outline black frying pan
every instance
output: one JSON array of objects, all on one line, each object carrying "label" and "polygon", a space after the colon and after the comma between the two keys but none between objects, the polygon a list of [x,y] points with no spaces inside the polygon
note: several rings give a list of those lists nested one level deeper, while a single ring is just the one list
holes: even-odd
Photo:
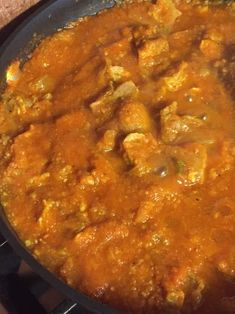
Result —
[{"label": "black frying pan", "polygon": [[[4,83],[5,71],[12,60],[19,58],[26,60],[28,54],[42,38],[52,34],[59,28],[63,28],[68,23],[80,17],[88,15],[92,15],[105,8],[113,7],[115,0],[50,0],[39,8],[26,19],[6,41],[2,46],[0,52],[0,81]],[[118,312],[99,302],[71,288],[42,266],[23,245],[9,223],[4,213],[2,206],[0,204],[0,231],[17,253],[20,256],[29,264],[31,268],[50,284],[74,301],[95,313],[110,314],[114,314]],[[33,36],[37,41],[32,40]],[[24,313],[27,314],[35,314],[33,313]]]}]

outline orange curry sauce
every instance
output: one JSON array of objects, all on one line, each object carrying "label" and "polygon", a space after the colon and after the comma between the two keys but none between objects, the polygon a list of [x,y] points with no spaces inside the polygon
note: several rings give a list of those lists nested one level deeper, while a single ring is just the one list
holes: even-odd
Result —
[{"label": "orange curry sauce", "polygon": [[7,87],[2,96],[0,110],[0,147],[1,161],[0,198],[10,222],[26,246],[43,265],[73,287],[126,313],[235,313],[235,144],[234,82],[235,74],[235,6],[194,6],[183,1],[159,0],[157,2],[137,1],[110,9],[95,16],[82,19],[69,28],[58,32],[53,36],[44,40],[20,70],[16,60],[9,68],[7,74]]}]

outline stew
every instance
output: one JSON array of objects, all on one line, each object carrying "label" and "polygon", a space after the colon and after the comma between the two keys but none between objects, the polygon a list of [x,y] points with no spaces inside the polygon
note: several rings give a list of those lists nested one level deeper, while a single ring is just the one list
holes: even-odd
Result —
[{"label": "stew", "polygon": [[69,285],[126,313],[235,313],[235,114],[234,110],[235,92],[235,5],[192,5],[186,1],[159,0],[155,1],[133,1],[125,3],[91,17],[83,18],[42,41],[23,66],[17,59],[9,67],[6,74],[7,86],[0,99],[0,198],[10,222],[26,246],[39,261]]}]

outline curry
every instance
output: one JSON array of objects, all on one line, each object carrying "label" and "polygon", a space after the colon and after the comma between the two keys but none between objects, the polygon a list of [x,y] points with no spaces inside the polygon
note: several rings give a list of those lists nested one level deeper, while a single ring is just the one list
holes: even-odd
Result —
[{"label": "curry", "polygon": [[69,285],[126,313],[235,313],[235,114],[234,110],[235,90],[235,5],[193,5],[183,1],[159,0],[155,1],[134,1],[116,6],[95,16],[83,18],[43,40],[23,66],[16,60],[9,67],[6,75],[7,87],[2,94],[0,110],[0,147],[1,161],[0,198],[10,222],[25,245],[40,262]]}]

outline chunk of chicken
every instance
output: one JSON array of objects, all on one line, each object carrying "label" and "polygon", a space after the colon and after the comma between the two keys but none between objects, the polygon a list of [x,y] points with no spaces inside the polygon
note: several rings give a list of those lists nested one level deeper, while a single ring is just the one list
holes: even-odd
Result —
[{"label": "chunk of chicken", "polygon": [[173,310],[172,314],[173,313],[179,313],[178,310],[182,311],[184,313],[192,313],[193,310],[196,310],[201,303],[203,295],[205,288],[205,282],[201,275],[199,275],[197,269],[192,269],[189,265],[185,264],[180,265],[175,267],[172,267],[171,271],[167,276],[163,282],[163,288],[166,293],[166,299],[168,306],[168,308]]},{"label": "chunk of chicken", "polygon": [[[11,148],[12,155],[14,156],[9,164],[5,174],[4,180],[9,181],[13,180],[15,184],[19,179],[21,183],[30,178],[41,175],[46,169],[49,158],[51,147],[51,133],[49,130],[50,128],[48,124],[43,125],[33,125],[25,132],[16,137],[15,138]],[[37,143],[37,145],[34,144]]]},{"label": "chunk of chicken", "polygon": [[200,44],[200,49],[201,51],[207,59],[211,61],[216,60],[221,58],[223,53],[223,47],[221,43],[211,39],[203,39]]},{"label": "chunk of chicken", "polygon": [[117,82],[123,81],[129,78],[130,77],[130,73],[122,67],[120,66],[109,66],[108,68],[108,72],[112,81]]},{"label": "chunk of chicken", "polygon": [[116,143],[117,131],[113,130],[106,130],[104,134],[100,141],[98,143],[98,148],[106,152],[111,151],[114,149]]},{"label": "chunk of chicken", "polygon": [[201,119],[197,117],[188,115],[181,116],[177,114],[177,110],[178,106],[177,102],[173,102],[172,104],[166,107],[160,112],[161,122],[161,134],[162,140],[166,143],[174,143],[182,139],[186,135],[194,130],[204,125],[205,122]]},{"label": "chunk of chicken", "polygon": [[153,137],[151,133],[144,134],[142,133],[131,133],[124,139],[123,144],[123,146],[129,160],[132,165],[140,165],[148,158],[155,153],[157,153],[159,150],[158,144],[154,137]]},{"label": "chunk of chicken", "polygon": [[202,25],[195,25],[195,26],[189,29],[182,30],[169,34],[168,39],[171,50],[172,51],[171,58],[173,62],[177,62],[181,60],[187,59],[195,45],[201,37],[204,32],[203,27]]},{"label": "chunk of chicken", "polygon": [[181,14],[181,13],[176,7],[173,1],[171,0],[157,0],[156,4],[154,4],[149,12],[150,15],[155,19],[157,24],[163,28],[163,30],[168,31],[171,29],[174,24],[176,20]]},{"label": "chunk of chicken", "polygon": [[145,132],[150,131],[151,127],[151,120],[148,112],[146,108],[142,103],[136,102],[129,102],[125,104],[124,104],[119,113],[119,122],[120,128],[123,132],[127,133],[140,131],[141,132]]},{"label": "chunk of chicken", "polygon": [[141,177],[147,174],[154,174],[160,178],[162,178],[174,172],[175,172],[174,165],[171,159],[163,153],[164,146],[161,142],[156,140],[151,133],[131,133],[123,140],[123,145],[128,162],[130,162],[133,167],[130,171],[130,174],[139,177]]},{"label": "chunk of chicken", "polygon": [[[129,233],[129,230],[127,226],[123,224],[117,223],[116,221],[108,220],[94,226],[90,226],[86,228],[75,236],[74,241],[76,244],[79,250],[81,250],[86,247],[89,243],[94,242],[95,242],[96,245],[97,239],[103,238],[103,243],[106,243],[115,239],[123,239],[127,237]],[[99,237],[96,236],[99,235]]]},{"label": "chunk of chicken", "polygon": [[114,91],[112,87],[103,95],[97,100],[95,102],[91,103],[90,107],[94,115],[99,118],[101,122],[103,122],[110,118],[116,107],[116,102],[123,99],[128,98],[134,97],[138,92],[138,88],[136,86],[133,81],[128,81],[119,85]]},{"label": "chunk of chicken", "polygon": [[130,77],[130,73],[122,66],[117,65],[113,65],[110,59],[108,58],[104,58],[105,64],[104,68],[101,70],[98,76],[98,82],[101,81],[109,81],[109,85],[112,85],[114,81],[114,83],[121,83],[125,81]]},{"label": "chunk of chicken", "polygon": [[137,95],[139,91],[137,87],[133,81],[128,81],[122,84],[117,87],[113,94],[113,99],[114,101],[119,99],[123,99],[129,97],[131,97]]},{"label": "chunk of chicken", "polygon": [[145,60],[149,58],[153,59],[154,58],[158,58],[161,53],[169,51],[169,47],[168,42],[165,38],[158,38],[156,39],[152,39],[144,41],[144,42],[140,47],[138,50],[138,54],[140,59],[140,61]]},{"label": "chunk of chicken", "polygon": [[164,81],[168,90],[171,92],[175,92],[178,91],[188,77],[187,70],[188,66],[187,63],[183,62],[180,66],[178,71],[172,75],[164,78]]},{"label": "chunk of chicken", "polygon": [[205,177],[205,173],[207,162],[207,151],[205,145],[199,144],[187,144],[183,146],[179,147],[173,147],[168,150],[175,163],[178,175],[178,182],[186,186],[190,186],[196,184],[203,184]]},{"label": "chunk of chicken", "polygon": [[153,67],[155,71],[160,71],[165,68],[168,64],[168,58],[167,54],[169,51],[169,46],[168,41],[164,38],[156,38],[158,39],[153,39],[147,40],[139,47],[138,52],[138,58],[140,67],[144,72],[149,71],[150,71]]}]

